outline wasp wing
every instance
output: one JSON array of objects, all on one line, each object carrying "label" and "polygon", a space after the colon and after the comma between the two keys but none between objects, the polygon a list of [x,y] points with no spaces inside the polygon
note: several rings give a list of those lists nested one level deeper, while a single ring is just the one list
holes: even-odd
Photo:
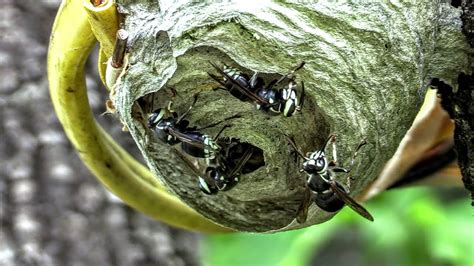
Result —
[{"label": "wasp wing", "polygon": [[371,221],[375,221],[373,217],[363,206],[358,203],[353,199],[344,191],[337,185],[336,181],[330,179],[329,183],[332,189],[340,199],[346,203],[349,207],[360,215],[367,219]]},{"label": "wasp wing", "polygon": [[170,128],[168,130],[169,134],[177,138],[181,141],[192,145],[198,148],[204,149],[215,150],[214,148],[209,145],[207,145],[201,141],[193,139],[187,135],[186,134],[174,129]]},{"label": "wasp wing", "polygon": [[240,172],[244,165],[246,164],[253,154],[253,147],[249,147],[244,153],[243,155],[237,163],[233,170],[232,171],[230,177],[233,178],[236,174]]},{"label": "wasp wing", "polygon": [[208,72],[207,74],[213,79],[216,81],[225,88],[226,84],[220,79],[216,76]]},{"label": "wasp wing", "polygon": [[197,176],[202,178],[207,182],[211,184],[215,183],[214,182],[213,180],[209,178],[206,174],[203,175],[202,171],[201,171],[184,155],[175,148],[172,148],[173,152],[180,157],[181,160],[185,162],[185,163]]},{"label": "wasp wing", "polygon": [[[228,80],[232,82],[242,93],[259,104],[263,105],[264,104],[268,104],[268,101],[260,97],[243,86],[237,82],[216,65],[211,62],[209,62],[218,72]],[[212,78],[216,80],[222,85],[222,82],[216,79],[217,78],[213,75],[208,73]]]}]

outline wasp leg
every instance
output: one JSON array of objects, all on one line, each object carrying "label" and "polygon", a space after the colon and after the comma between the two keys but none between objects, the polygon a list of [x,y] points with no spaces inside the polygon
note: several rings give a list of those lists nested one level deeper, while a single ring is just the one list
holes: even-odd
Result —
[{"label": "wasp leg", "polygon": [[254,88],[257,83],[258,73],[259,72],[254,72],[254,73],[251,78],[250,81],[250,87],[253,88]]},{"label": "wasp leg", "polygon": [[305,63],[303,60],[297,67],[281,77],[281,78],[276,81],[273,85],[277,85],[278,84],[282,81],[287,78],[289,79],[293,79],[293,76],[295,72],[302,68],[305,64]]},{"label": "wasp leg", "polygon": [[[176,89],[175,89],[172,87],[167,87],[168,90],[167,91],[169,90],[170,97],[171,99],[168,104],[167,110],[171,113],[174,113],[174,110],[172,110],[172,107],[174,103],[175,98],[176,100],[177,93]],[[155,96],[153,96],[152,100],[152,104],[154,107],[154,102]],[[155,110],[154,108],[151,110]]]},{"label": "wasp leg", "polygon": [[336,173],[348,173],[350,172],[350,168],[349,170],[341,167],[339,167],[335,166],[337,167],[332,167],[331,170]]},{"label": "wasp leg", "polygon": [[[345,169],[341,168],[340,169],[345,171],[346,174],[350,174],[349,173],[352,169],[355,162],[355,158],[356,158],[361,147],[362,147],[367,144],[366,140],[362,140],[358,145],[351,159],[350,166],[350,168],[349,169]],[[348,175],[346,179],[346,185],[348,189],[349,190],[350,190],[352,181],[354,181],[355,180],[353,176],[352,175]],[[333,170],[334,172],[334,169]]]},{"label": "wasp leg", "polygon": [[355,162],[355,158],[357,157],[358,153],[358,152],[360,149],[362,147],[367,144],[366,140],[362,140],[358,145],[351,159],[349,171],[350,171],[350,168],[351,170]]},{"label": "wasp leg", "polygon": [[345,179],[346,183],[346,187],[348,192],[349,193],[352,186],[352,181],[356,180],[355,179],[352,175],[348,174],[346,180]]},{"label": "wasp leg", "polygon": [[349,193],[352,187],[352,183],[355,179],[352,175],[348,175],[346,179],[346,186]]},{"label": "wasp leg", "polygon": [[337,157],[336,139],[336,138],[334,135],[330,140],[332,148],[332,156],[333,160],[329,163],[331,163],[336,167],[340,166],[339,165]]}]

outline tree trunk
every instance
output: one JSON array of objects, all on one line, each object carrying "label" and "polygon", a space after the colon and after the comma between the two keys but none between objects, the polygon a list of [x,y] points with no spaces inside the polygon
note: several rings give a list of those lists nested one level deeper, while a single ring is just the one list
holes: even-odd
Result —
[{"label": "tree trunk", "polygon": [[[3,2],[0,11],[2,22],[2,37],[0,41],[0,71],[2,75],[0,86],[0,192],[0,265],[178,265],[198,265],[198,235],[173,228],[150,219],[130,209],[103,188],[84,166],[65,137],[51,105],[48,93],[45,62],[49,34],[59,1],[24,1],[8,0]],[[88,82],[91,105],[98,116],[105,111],[105,90],[100,83],[95,62],[88,64]],[[127,133],[123,133],[116,120],[110,116],[103,116],[98,119],[118,141],[138,156],[136,146]]]}]

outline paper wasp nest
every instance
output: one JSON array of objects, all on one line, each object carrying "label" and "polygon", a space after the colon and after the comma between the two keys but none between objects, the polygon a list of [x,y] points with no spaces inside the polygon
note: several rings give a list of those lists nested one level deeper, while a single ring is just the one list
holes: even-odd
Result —
[{"label": "paper wasp nest", "polygon": [[[433,1],[419,1],[415,3],[392,1],[349,3],[342,1],[291,1],[279,3],[268,1],[219,1],[207,4],[201,1],[118,1],[128,12],[124,28],[130,33],[128,70],[116,90],[115,101],[116,108],[142,152],[150,168],[169,189],[194,209],[215,222],[242,231],[267,232],[302,227],[327,221],[333,214],[322,211],[312,204],[306,223],[299,224],[294,220],[304,195],[306,175],[299,172],[302,163],[286,140],[285,134],[293,137],[304,153],[320,149],[329,133],[336,133],[339,159],[347,164],[356,145],[364,138],[369,142],[360,152],[353,171],[354,180],[350,194],[355,197],[375,178],[385,163],[392,155],[416,114],[430,78],[438,77],[455,86],[454,76],[468,67],[467,54],[468,49],[460,30],[459,11],[446,4]],[[236,115],[241,116],[202,131],[213,138],[226,124],[232,125],[219,136],[238,138],[240,142],[252,144],[263,156],[256,156],[254,171],[242,175],[237,185],[228,191],[221,191],[216,195],[206,195],[198,189],[197,176],[175,151],[180,152],[179,145],[171,146],[158,141],[152,130],[147,127],[147,116],[157,107],[165,108],[173,100],[172,109],[179,114],[184,113],[192,103],[193,95],[199,92],[199,98],[187,117],[191,126],[203,127]],[[279,78],[303,61],[307,64],[295,73],[299,94],[302,80],[305,84],[306,96],[302,112],[289,117],[270,115],[256,109],[253,103],[240,101],[224,90],[212,90],[221,86],[206,73],[218,74],[209,61],[221,67],[227,65],[238,69],[250,76],[257,70],[266,83]],[[206,160],[187,157],[204,173]],[[344,174],[337,178],[343,183]]]}]

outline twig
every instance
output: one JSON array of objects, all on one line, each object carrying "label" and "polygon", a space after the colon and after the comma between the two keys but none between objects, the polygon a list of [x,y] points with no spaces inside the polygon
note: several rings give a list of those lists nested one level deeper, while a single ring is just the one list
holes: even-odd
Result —
[{"label": "twig", "polygon": [[112,63],[111,63],[114,68],[119,68],[123,66],[124,57],[128,38],[129,35],[127,31],[123,29],[121,29],[117,31],[116,41],[112,57]]}]

